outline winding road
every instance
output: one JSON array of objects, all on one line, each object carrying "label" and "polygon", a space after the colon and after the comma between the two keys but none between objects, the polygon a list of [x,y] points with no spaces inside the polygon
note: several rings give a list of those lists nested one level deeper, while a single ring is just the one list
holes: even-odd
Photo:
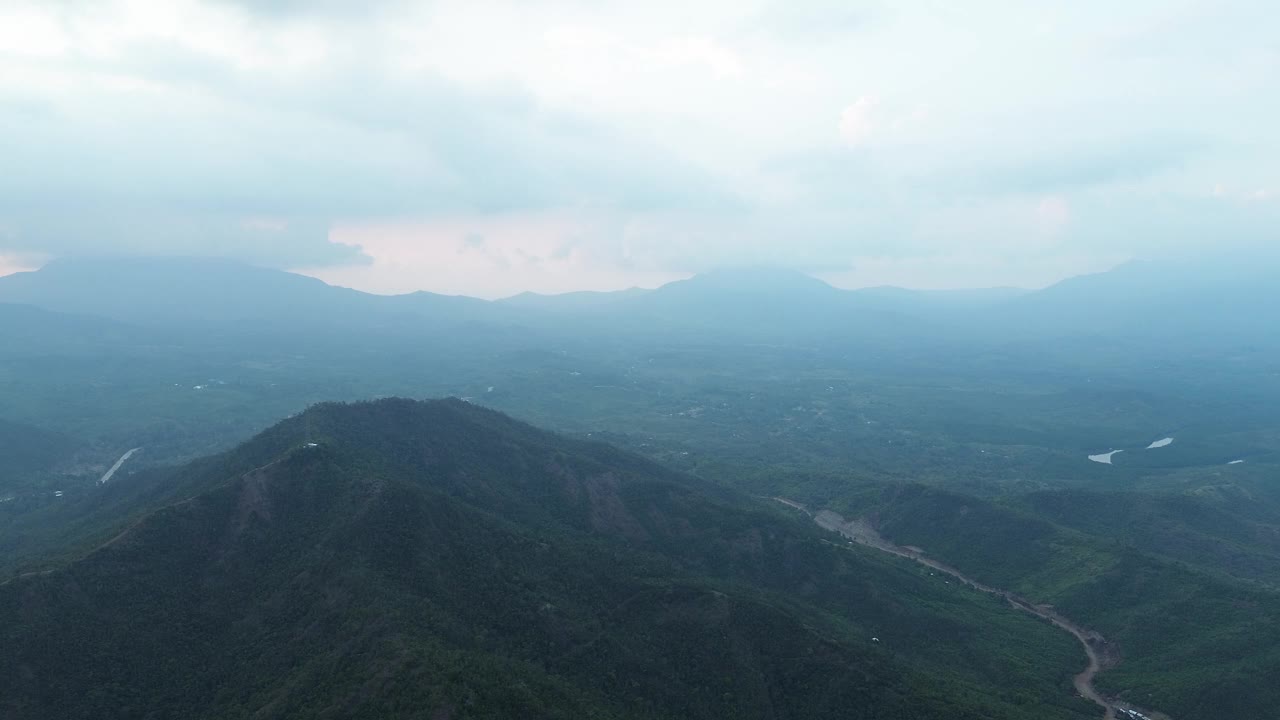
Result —
[{"label": "winding road", "polygon": [[926,557],[920,549],[907,546],[899,546],[885,539],[866,522],[859,520],[848,520],[834,511],[824,510],[814,513],[802,504],[780,497],[772,499],[802,512],[812,518],[820,527],[837,533],[853,542],[917,562],[954,578],[967,586],[979,591],[1000,596],[1016,609],[1041,618],[1070,633],[1081,643],[1088,657],[1088,666],[1073,678],[1074,686],[1079,694],[1104,709],[1104,720],[1115,720],[1119,717],[1130,718],[1126,711],[1135,711],[1152,720],[1170,720],[1167,716],[1109,700],[1096,690],[1093,680],[1101,671],[1118,663],[1120,654],[1099,633],[1085,628],[1062,616],[1047,606],[1039,606],[1009,591],[988,586],[939,561]]}]

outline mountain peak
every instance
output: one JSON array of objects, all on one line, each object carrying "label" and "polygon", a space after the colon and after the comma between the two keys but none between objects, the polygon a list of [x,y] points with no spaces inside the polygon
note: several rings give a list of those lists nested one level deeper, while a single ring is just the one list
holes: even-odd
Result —
[{"label": "mountain peak", "polygon": [[[272,428],[240,448],[152,478],[155,487],[182,486],[182,502],[146,501],[128,528],[69,565],[0,582],[0,620],[7,627],[0,676],[3,717],[96,718],[107,708],[127,707],[129,717],[375,717],[393,720],[424,717],[765,718],[814,718],[855,713],[879,717],[1014,717],[975,703],[912,696],[945,680],[917,669],[937,639],[919,632],[934,616],[913,609],[942,603],[951,590],[908,573],[882,573],[883,592],[862,592],[875,565],[824,540],[810,524],[608,446],[569,440],[461,401],[325,403]],[[989,617],[956,623],[961,637],[973,637],[1003,611],[992,605]],[[872,632],[899,639],[906,662],[871,645]]]},{"label": "mountain peak", "polygon": [[765,266],[726,268],[702,273],[680,283],[712,289],[736,291],[787,291],[832,292],[837,291],[834,287],[806,273],[789,269]]}]

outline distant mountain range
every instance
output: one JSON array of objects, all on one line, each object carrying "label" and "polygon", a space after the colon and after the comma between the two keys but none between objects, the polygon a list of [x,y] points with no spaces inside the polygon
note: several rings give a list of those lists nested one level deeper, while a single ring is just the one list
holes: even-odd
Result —
[{"label": "distant mountain range", "polygon": [[[656,289],[483,300],[418,293],[384,298],[308,278],[215,260],[68,260],[0,281],[0,500],[0,688],[0,718],[179,717],[699,717],[1084,718],[1094,714],[1065,684],[1080,667],[1079,647],[1052,628],[873,556],[847,551],[757,493],[875,515],[887,536],[1077,616],[1121,643],[1127,664],[1103,676],[1104,688],[1141,693],[1179,718],[1226,706],[1243,718],[1274,705],[1274,612],[1277,433],[1280,363],[1275,264],[1139,262],[1037,291],[840,290],[804,274],[762,269],[710,273]],[[582,437],[607,438],[652,458],[546,433],[463,401],[312,403],[395,396],[462,396]],[[139,445],[147,449],[105,487],[94,484],[104,465]],[[1109,448],[1134,448],[1104,467],[1086,457]],[[1214,654],[1224,636],[1243,651],[1229,663]],[[1138,452],[1160,437],[1177,437],[1171,446]]]},{"label": "distant mountain range", "polygon": [[0,302],[20,303],[58,312],[98,316],[131,324],[186,329],[286,332],[350,329],[367,331],[404,324],[458,323],[483,314],[492,307],[483,301],[421,292],[395,297],[383,297],[328,285],[310,277],[222,260],[182,258],[107,258],[103,259],[54,261],[38,271],[0,277]]},{"label": "distant mountain range", "polygon": [[[380,296],[332,286],[312,278],[220,260],[177,258],[110,258],[54,261],[39,271],[0,277],[0,303],[31,305],[52,312],[97,316],[131,325],[222,332],[296,335],[323,332],[399,335],[473,327],[561,328],[567,319],[586,324],[574,330],[664,335],[694,332],[727,339],[829,336],[901,337],[924,333],[983,337],[1021,335],[1040,337],[1209,335],[1220,338],[1257,332],[1265,308],[1280,305],[1280,268],[1243,259],[1215,263],[1133,262],[1106,273],[1073,278],[1037,292],[1006,288],[948,291],[915,291],[898,288],[838,289],[800,272],[765,269],[729,270],[709,273],[651,290],[569,293],[552,297],[527,293],[495,302],[422,292],[396,296]],[[11,310],[0,321],[14,323]]]},{"label": "distant mountain range", "polygon": [[4,332],[6,353],[32,353],[86,351],[106,345],[148,343],[155,341],[160,335],[141,327],[89,314],[70,314],[48,310],[29,304],[0,303],[0,327]]},{"label": "distant mountain range", "polygon": [[1280,306],[1280,266],[1268,258],[1229,260],[1195,263],[1186,260],[1130,262],[1106,273],[1072,278],[1003,306],[998,318],[1061,334],[1096,335],[1127,333],[1142,337],[1208,334],[1212,339],[1253,334],[1255,341],[1266,342],[1276,329],[1265,308]]},{"label": "distant mountain range", "polygon": [[[152,447],[148,460],[200,455],[316,401],[388,395],[486,395],[486,402],[565,428],[602,429],[599,418],[671,417],[698,405],[670,407],[677,397],[730,384],[749,392],[781,384],[803,397],[834,384],[801,389],[805,378],[885,378],[937,384],[945,377],[982,387],[1021,381],[1055,394],[1065,387],[1199,395],[1211,399],[1214,418],[1232,417],[1235,428],[1269,424],[1265,405],[1248,405],[1240,392],[1270,398],[1280,372],[1280,335],[1267,309],[1280,306],[1273,264],[1236,261],[1194,265],[1175,261],[1136,263],[1032,292],[1007,289],[931,292],[884,288],[843,291],[802,273],[766,269],[717,271],[649,290],[539,296],[526,294],[498,301],[420,293],[385,297],[332,286],[308,277],[218,260],[119,258],[55,261],[38,271],[0,277],[0,383],[7,395],[0,417],[54,429],[89,442]],[[1046,415],[1007,420],[1020,428],[1049,426]],[[1180,403],[1180,423],[1195,422],[1188,404]],[[217,383],[230,383],[225,391],[188,395]]]}]

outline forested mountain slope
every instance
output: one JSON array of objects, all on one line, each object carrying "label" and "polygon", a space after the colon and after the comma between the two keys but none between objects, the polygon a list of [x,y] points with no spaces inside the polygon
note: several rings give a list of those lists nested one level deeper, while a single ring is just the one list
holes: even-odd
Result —
[{"label": "forested mountain slope", "polygon": [[458,401],[384,401],[346,406],[325,405],[282,423],[228,454],[174,472],[164,499],[130,527],[61,569],[12,579],[0,587],[0,718],[172,717],[219,718],[599,717],[604,718],[945,718],[1089,718],[1092,708],[1070,694],[1069,677],[1084,661],[1068,637],[972,593],[934,582],[914,570],[828,542],[818,531],[778,511],[603,445],[566,440]]},{"label": "forested mountain slope", "polygon": [[[1263,718],[1280,702],[1280,687],[1273,681],[1280,669],[1280,595],[1274,587],[1227,576],[1220,564],[1244,578],[1275,561],[1265,546],[1244,537],[1265,531],[1190,498],[1051,493],[997,503],[920,486],[904,485],[886,489],[858,509],[894,542],[922,548],[928,555],[988,583],[1016,592],[1036,603],[1045,603],[1117,643],[1124,662],[1101,676],[1099,684],[1104,690],[1144,706],[1156,707],[1176,718],[1226,717]],[[1158,533],[1150,540],[1132,537],[1143,530]],[[1268,582],[1275,576],[1273,567],[1257,575]],[[1068,523],[1090,531],[1084,532],[1057,523]],[[1086,513],[1095,519],[1088,524],[1081,519]]]},{"label": "forested mountain slope", "polygon": [[34,484],[59,467],[70,465],[76,453],[83,448],[83,444],[74,438],[32,426],[0,419],[0,498],[19,487]]}]

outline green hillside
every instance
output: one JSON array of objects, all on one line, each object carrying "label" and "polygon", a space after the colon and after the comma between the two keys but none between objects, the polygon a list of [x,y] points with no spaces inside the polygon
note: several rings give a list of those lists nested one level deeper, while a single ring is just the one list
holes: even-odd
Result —
[{"label": "green hillside", "polygon": [[0,498],[41,485],[57,470],[70,468],[76,459],[76,454],[84,449],[82,443],[71,437],[28,425],[0,419]]},{"label": "green hillside", "polygon": [[[1134,517],[1138,527],[1170,526],[1187,535],[1216,517],[1210,511],[1177,498],[1095,497],[1085,494],[1063,494],[1013,502],[1040,507],[1051,500],[1058,509],[1051,514],[1068,520],[1085,512],[1078,508],[1069,513],[1061,508],[1074,502],[1113,504],[1115,508],[1095,507],[1099,522],[1116,522],[1116,531],[1087,534],[1058,524],[1025,509],[919,486],[903,486],[888,490],[861,508],[893,542],[915,546],[982,581],[1014,591],[1038,603],[1049,603],[1068,617],[1098,631],[1119,646],[1123,659],[1118,668],[1102,675],[1099,685],[1109,692],[1164,711],[1177,718],[1217,716],[1263,718],[1280,702],[1280,687],[1273,682],[1280,669],[1280,593],[1254,583],[1232,579],[1208,566],[1171,558],[1186,549],[1170,546],[1161,555],[1131,543],[1121,523],[1126,512],[1156,512],[1137,508],[1163,508],[1168,515],[1179,509],[1181,520]],[[1202,533],[1191,555],[1199,557],[1204,547],[1231,546],[1229,541]],[[1238,526],[1224,521],[1222,535]]]},{"label": "green hillside", "polygon": [[163,505],[102,546],[51,572],[16,578],[0,587],[0,619],[6,651],[0,662],[0,717],[188,717],[192,718],[291,717],[910,718],[1089,718],[1093,708],[1071,694],[1070,677],[1084,662],[1070,638],[985,596],[932,582],[917,570],[830,543],[819,531],[781,512],[600,444],[566,440],[458,401],[419,403],[390,400],[349,406],[326,405],[276,426],[233,452],[181,469],[148,501]]}]

